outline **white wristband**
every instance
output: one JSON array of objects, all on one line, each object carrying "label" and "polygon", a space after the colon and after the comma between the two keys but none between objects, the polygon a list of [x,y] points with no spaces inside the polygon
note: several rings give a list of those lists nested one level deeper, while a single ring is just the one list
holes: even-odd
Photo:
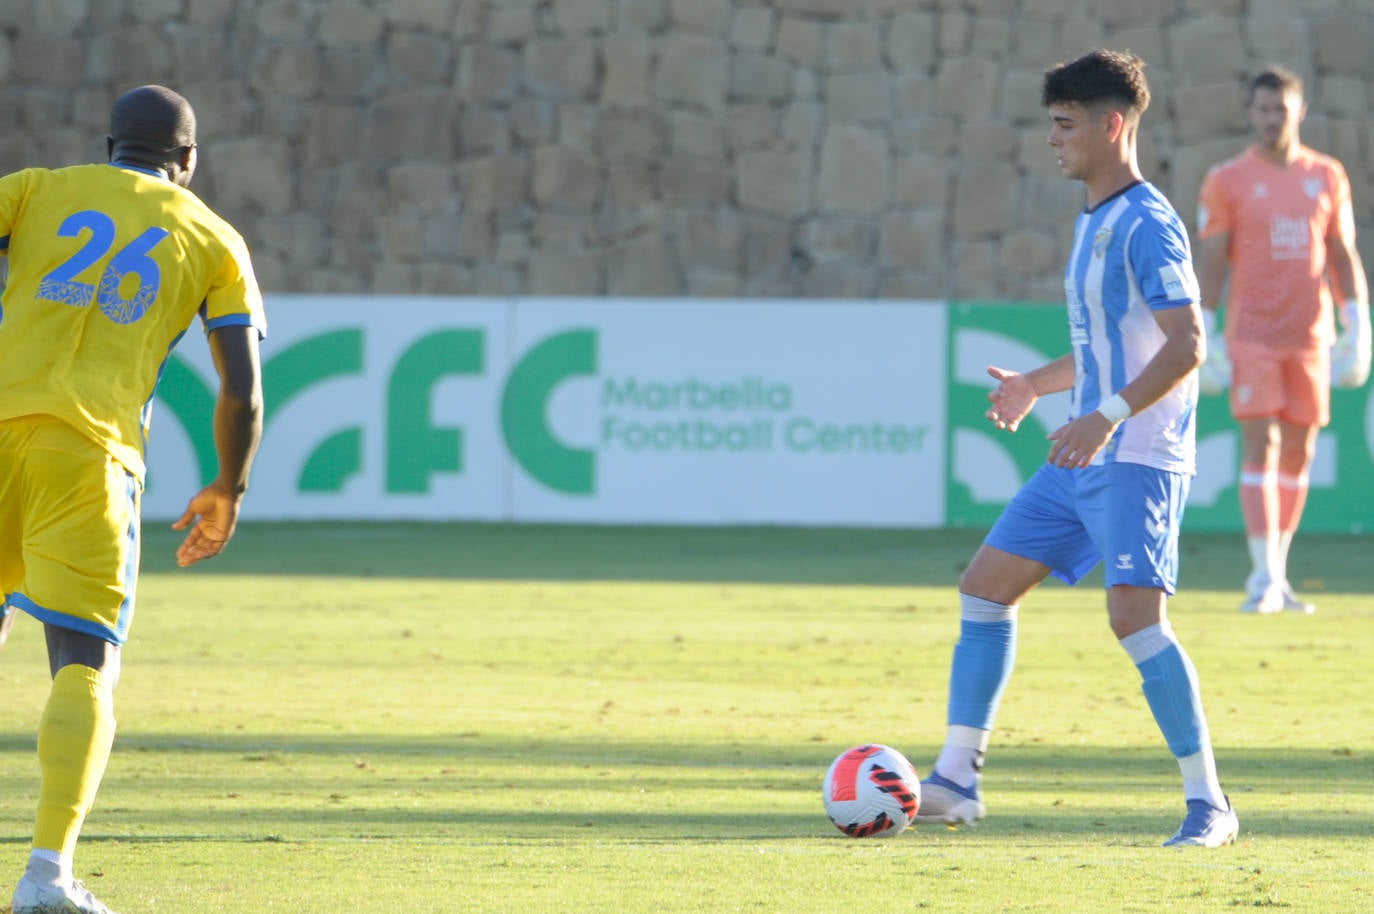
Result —
[{"label": "white wristband", "polygon": [[1133,414],[1132,409],[1122,396],[1118,393],[1102,401],[1096,410],[1115,426]]}]

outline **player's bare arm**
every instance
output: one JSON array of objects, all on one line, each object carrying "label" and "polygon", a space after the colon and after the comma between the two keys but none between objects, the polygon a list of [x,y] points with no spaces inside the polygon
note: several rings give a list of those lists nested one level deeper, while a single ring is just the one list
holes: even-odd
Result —
[{"label": "player's bare arm", "polygon": [[1352,241],[1341,238],[1329,238],[1327,251],[1328,269],[1336,287],[1344,293],[1347,299],[1361,302],[1368,306],[1369,294],[1367,278],[1360,256]]},{"label": "player's bare arm", "polygon": [[1215,313],[1221,304],[1221,296],[1228,270],[1228,254],[1230,239],[1229,233],[1225,233],[1205,237],[1198,243],[1198,253],[1195,261],[1202,309]]},{"label": "player's bare arm", "polygon": [[[1203,360],[1205,345],[1199,306],[1195,303],[1189,306],[1155,311],[1154,316],[1165,336],[1165,342],[1136,378],[1117,393],[1133,415],[1151,406],[1185,379]],[[1057,429],[1048,436],[1054,443],[1047,458],[1050,463],[1067,468],[1085,468],[1107,442],[1121,419],[1111,419],[1100,410],[1092,410]]]},{"label": "player's bare arm", "polygon": [[1347,205],[1340,216],[1341,225],[1336,233],[1327,239],[1327,271],[1333,287],[1345,297],[1335,303],[1339,333],[1331,352],[1332,383],[1339,387],[1356,388],[1366,384],[1370,373],[1372,338],[1368,283],[1361,259],[1354,243],[1353,215]]},{"label": "player's bare arm", "polygon": [[1205,237],[1199,244],[1197,265],[1206,351],[1206,357],[1199,374],[1200,391],[1205,394],[1217,394],[1229,386],[1231,379],[1231,365],[1224,339],[1216,330],[1217,314],[1229,265],[1230,232]]},{"label": "player's bare arm", "polygon": [[190,528],[177,553],[178,565],[186,566],[221,553],[235,531],[241,502],[247,489],[250,470],[262,433],[262,393],[257,329],[245,326],[228,326],[214,329],[209,335],[210,349],[221,383],[214,416],[214,431],[219,467],[217,478],[191,499],[184,514],[171,526],[178,530]]},{"label": "player's bare arm", "polygon": [[1067,355],[1025,374],[992,366],[988,366],[988,374],[1000,383],[988,396],[991,405],[985,417],[998,428],[1014,433],[1040,396],[1068,389],[1072,386],[1074,370],[1072,355]]}]

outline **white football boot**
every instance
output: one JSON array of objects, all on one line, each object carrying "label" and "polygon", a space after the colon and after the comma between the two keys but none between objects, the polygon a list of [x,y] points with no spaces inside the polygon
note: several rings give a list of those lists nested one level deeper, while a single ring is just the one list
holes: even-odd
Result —
[{"label": "white football boot", "polygon": [[1239,824],[1237,816],[1227,797],[1227,808],[1223,810],[1213,806],[1204,800],[1194,799],[1187,801],[1187,814],[1179,830],[1162,845],[1168,847],[1194,846],[1212,848],[1233,844],[1238,836]]},{"label": "white football boot", "polygon": [[64,884],[46,883],[26,873],[20,880],[15,889],[12,902],[12,914],[116,914],[101,902],[79,881],[74,880]]},{"label": "white football boot", "polygon": [[972,826],[985,815],[986,808],[981,799],[981,775],[972,787],[964,787],[944,777],[933,769],[931,775],[921,782],[919,806],[914,821],[918,823],[939,823],[954,826],[962,824]]},{"label": "white football boot", "polygon": [[1246,600],[1240,605],[1240,612],[1251,614],[1272,614],[1282,612],[1284,608],[1284,596],[1281,584],[1272,580],[1266,572],[1254,572],[1249,575],[1246,582]]},{"label": "white football boot", "polygon": [[1314,614],[1316,609],[1313,603],[1304,600],[1297,595],[1289,582],[1285,581],[1281,584],[1282,606],[1283,611],[1309,615]]}]

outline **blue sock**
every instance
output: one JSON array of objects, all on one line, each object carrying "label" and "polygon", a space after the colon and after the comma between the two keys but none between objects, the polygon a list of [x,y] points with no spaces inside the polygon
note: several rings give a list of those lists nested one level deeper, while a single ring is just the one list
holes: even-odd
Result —
[{"label": "blue sock", "polygon": [[1121,642],[1142,675],[1142,689],[1156,721],[1183,774],[1185,796],[1189,799],[1203,799],[1216,808],[1227,809],[1227,801],[1219,783],[1196,670],[1166,621],[1122,638]]},{"label": "blue sock", "polygon": [[947,724],[991,730],[1001,698],[1014,667],[1017,633],[1017,607],[995,603],[961,593],[961,636],[955,647],[951,669]]},{"label": "blue sock", "polygon": [[1151,710],[1172,754],[1177,758],[1194,755],[1209,741],[1196,670],[1167,624],[1152,626],[1121,639],[1121,643],[1135,663],[1142,677],[1142,688]]}]

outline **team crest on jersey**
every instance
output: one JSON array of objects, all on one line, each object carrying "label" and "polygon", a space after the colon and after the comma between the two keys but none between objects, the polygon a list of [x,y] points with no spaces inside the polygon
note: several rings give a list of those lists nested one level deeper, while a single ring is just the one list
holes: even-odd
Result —
[{"label": "team crest on jersey", "polygon": [[1253,191],[1255,199],[1263,199],[1268,197],[1268,189],[1266,184],[1262,183],[1255,183]]},{"label": "team crest on jersey", "polygon": [[1304,191],[1309,198],[1315,200],[1321,192],[1324,183],[1319,178],[1309,178],[1302,181],[1302,186]]},{"label": "team crest on jersey", "polygon": [[1094,236],[1093,243],[1093,249],[1095,256],[1102,257],[1112,238],[1112,229],[1108,227],[1104,227],[1098,229]]}]

